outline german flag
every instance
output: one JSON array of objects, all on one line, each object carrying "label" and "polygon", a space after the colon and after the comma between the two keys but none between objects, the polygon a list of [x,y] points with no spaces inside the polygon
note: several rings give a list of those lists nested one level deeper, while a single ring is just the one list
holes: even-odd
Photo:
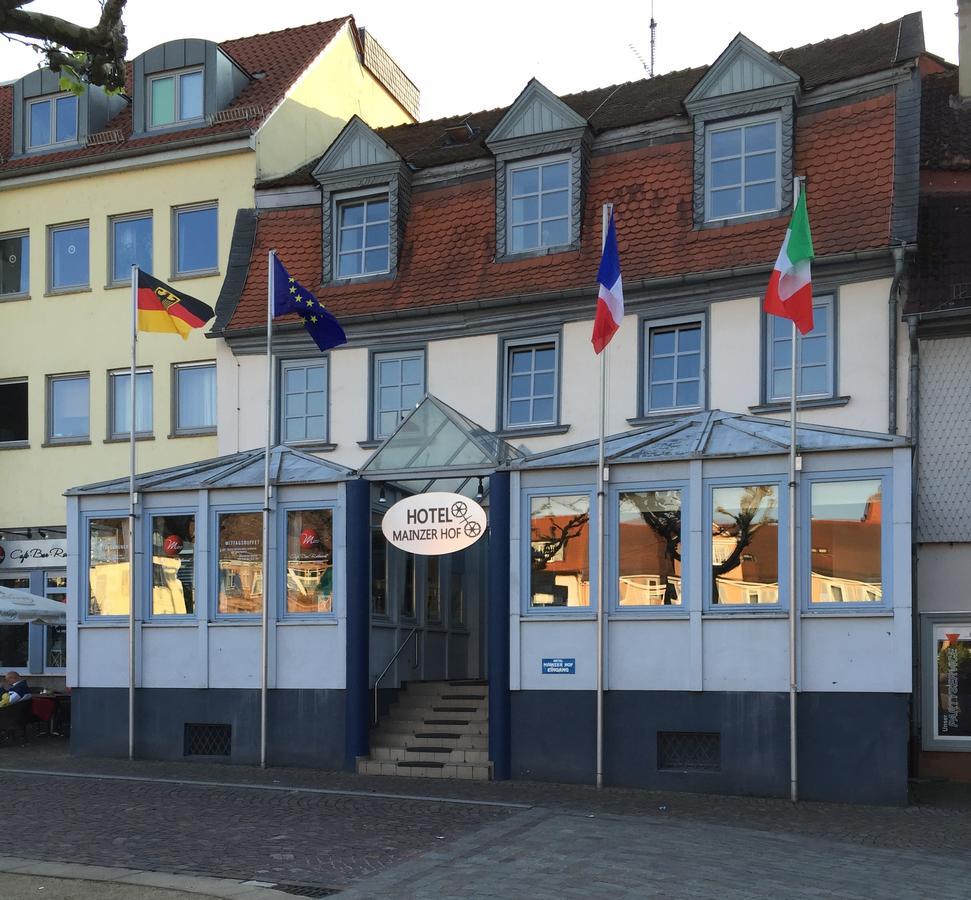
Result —
[{"label": "german flag", "polygon": [[186,341],[191,330],[202,327],[215,316],[214,310],[202,301],[181,292],[138,269],[137,282],[137,331],[168,333],[176,333]]}]

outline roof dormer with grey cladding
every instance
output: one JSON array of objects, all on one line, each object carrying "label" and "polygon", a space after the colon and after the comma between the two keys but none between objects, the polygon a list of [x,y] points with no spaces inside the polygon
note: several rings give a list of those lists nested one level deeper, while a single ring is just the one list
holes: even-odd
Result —
[{"label": "roof dormer with grey cladding", "polygon": [[[401,156],[355,114],[313,169],[312,175],[321,188],[322,280],[324,284],[333,283],[344,284],[396,277],[398,258],[411,202],[411,171]],[[363,219],[342,229],[341,217],[342,209],[348,212],[353,208]],[[388,211],[376,214],[376,224],[369,224],[367,216],[386,199]],[[341,259],[348,263],[346,270],[341,272]],[[381,233],[386,229],[386,244],[381,242]]]},{"label": "roof dormer with grey cladding", "polygon": [[[485,142],[495,158],[496,188],[496,259],[519,258],[577,249],[580,244],[582,215],[592,139],[587,120],[534,78],[528,84],[492,131]],[[543,239],[544,223],[542,182],[538,185],[536,226],[538,239],[534,247],[528,238],[520,246],[513,228],[522,233],[527,226],[520,224],[511,204],[514,198],[510,183],[510,173],[524,160],[535,160],[541,164],[544,158],[559,157],[568,161],[568,221],[564,241],[555,236],[549,240]]]},{"label": "roof dormer with grey cladding", "polygon": [[[801,90],[800,76],[742,34],[738,34],[685,98],[684,104],[693,123],[694,145],[694,182],[693,203],[695,226],[700,227],[778,216],[791,207],[793,170],[795,113]],[[753,213],[743,202],[739,210],[712,209],[710,142],[711,133],[737,122],[741,128],[761,119],[777,122],[777,138],[774,177],[777,183],[771,209],[760,203]],[[745,133],[741,132],[742,145],[738,162],[740,173],[738,196],[743,199],[749,186],[744,168],[749,164],[744,147]]]},{"label": "roof dormer with grey cladding", "polygon": [[139,55],[133,62],[133,134],[194,127],[211,122],[213,117],[226,108],[252,79],[248,74],[214,42],[198,39],[177,39],[156,46]]},{"label": "roof dormer with grey cladding", "polygon": [[15,155],[75,148],[85,145],[89,136],[102,130],[108,121],[124,108],[126,101],[122,95],[109,94],[97,86],[86,86],[78,93],[63,90],[59,75],[48,68],[42,68],[31,72],[13,84],[13,151]]}]

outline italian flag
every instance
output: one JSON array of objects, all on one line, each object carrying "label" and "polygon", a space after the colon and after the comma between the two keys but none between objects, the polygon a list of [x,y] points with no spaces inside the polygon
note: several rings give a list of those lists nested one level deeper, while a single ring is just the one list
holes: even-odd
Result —
[{"label": "italian flag", "polygon": [[769,283],[763,307],[767,313],[792,320],[803,335],[813,330],[813,303],[810,265],[814,255],[804,191],[800,193],[792,217]]}]

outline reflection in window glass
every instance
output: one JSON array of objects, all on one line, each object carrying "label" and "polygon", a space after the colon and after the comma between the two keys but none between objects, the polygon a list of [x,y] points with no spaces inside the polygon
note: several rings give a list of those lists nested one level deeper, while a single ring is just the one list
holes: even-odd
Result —
[{"label": "reflection in window glass", "polygon": [[387,545],[379,521],[377,525],[372,525],[371,534],[371,592],[373,613],[378,616],[384,616],[388,615],[387,594]]},{"label": "reflection in window glass", "polygon": [[813,482],[811,489],[811,597],[812,603],[873,602],[882,600],[882,485],[879,479],[857,481]]},{"label": "reflection in window glass", "polygon": [[217,210],[214,206],[176,210],[177,247],[176,270],[177,274],[216,270],[218,266]]},{"label": "reflection in window glass", "polygon": [[127,517],[90,519],[88,528],[89,582],[88,615],[128,615],[130,600],[130,562],[128,534],[129,527]]},{"label": "reflection in window glass", "polygon": [[620,606],[643,606],[682,605],[681,551],[681,529],[682,525],[681,492],[676,490],[621,492],[619,499],[619,573],[618,594]]},{"label": "reflection in window glass", "polygon": [[25,669],[28,662],[28,651],[29,645],[28,636],[29,626],[25,624],[0,624],[0,666],[5,671],[12,669]]},{"label": "reflection in window glass", "polygon": [[292,614],[329,613],[333,608],[333,543],[332,510],[296,510],[287,512],[287,537],[286,542],[287,564],[286,583],[287,601],[286,612]]},{"label": "reflection in window glass", "polygon": [[426,623],[440,623],[442,619],[441,608],[440,581],[440,558],[435,556],[428,556],[426,564]]},{"label": "reflection in window glass", "polygon": [[221,614],[251,614],[261,612],[263,603],[262,538],[262,514],[257,512],[221,513],[218,519],[218,545],[219,591],[217,612]]},{"label": "reflection in window glass", "polygon": [[151,125],[156,126],[172,123],[175,119],[175,76],[154,78],[151,82]]},{"label": "reflection in window glass", "polygon": [[152,517],[152,615],[195,614],[194,593],[194,576],[195,516],[191,515],[168,515]]},{"label": "reflection in window glass", "polygon": [[52,378],[50,382],[50,411],[49,416],[50,440],[70,440],[87,438],[89,433],[89,382],[88,375]]},{"label": "reflection in window glass", "polygon": [[151,273],[153,269],[152,262],[152,216],[112,220],[112,271],[111,276],[113,282],[128,282],[131,276],[131,267],[134,263],[143,271]]},{"label": "reflection in window glass", "polygon": [[176,432],[208,430],[216,428],[216,374],[215,365],[209,365],[180,366],[175,369],[177,385]]},{"label": "reflection in window glass", "polygon": [[584,494],[533,497],[530,504],[531,526],[531,553],[530,606],[535,608],[554,607],[586,607],[590,605],[589,496]]},{"label": "reflection in window glass", "polygon": [[89,230],[87,224],[52,229],[50,243],[51,261],[50,266],[51,288],[62,289],[73,287],[86,287],[89,282]]},{"label": "reflection in window glass", "polygon": [[712,602],[719,605],[778,604],[778,548],[779,544],[778,519],[778,489],[776,485],[753,485],[741,487],[720,487],[713,490],[713,511],[711,528]]}]

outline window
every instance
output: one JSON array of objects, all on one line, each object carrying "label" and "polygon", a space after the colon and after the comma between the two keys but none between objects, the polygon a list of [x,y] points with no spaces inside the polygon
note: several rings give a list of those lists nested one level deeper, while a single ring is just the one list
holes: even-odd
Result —
[{"label": "window", "polygon": [[464,614],[465,604],[464,599],[465,569],[465,552],[457,552],[450,555],[449,586],[449,623],[451,628],[458,628],[464,626]]},{"label": "window", "polygon": [[286,537],[286,614],[301,615],[332,612],[334,588],[333,525],[333,514],[331,509],[312,510],[289,510],[286,515],[287,530]]},{"label": "window", "polygon": [[26,378],[0,381],[0,443],[26,442],[28,438],[28,383]]},{"label": "window", "polygon": [[228,615],[261,613],[263,604],[263,533],[262,514],[258,512],[233,512],[218,514],[218,593],[217,614]]},{"label": "window", "polygon": [[151,77],[149,81],[149,128],[155,128],[203,118],[203,73],[201,69],[186,71]]},{"label": "window", "polygon": [[[56,669],[63,669],[66,665],[66,634],[67,630],[65,625],[46,625],[45,629],[44,646],[44,663],[45,671]],[[45,594],[47,598],[66,605],[67,601],[67,575],[53,572],[46,572],[45,577]]]},{"label": "window", "polygon": [[336,247],[337,255],[336,278],[347,278],[389,272],[389,214],[390,208],[388,195],[378,197],[356,200],[337,201],[337,212]]},{"label": "window", "polygon": [[[109,439],[124,439],[130,437],[130,415],[131,403],[130,390],[131,378],[130,371],[109,372],[110,411],[109,432]],[[136,371],[135,430],[136,435],[151,435],[153,428],[152,371],[140,369]]]},{"label": "window", "polygon": [[938,747],[945,746],[948,742],[962,741],[962,747],[971,736],[971,629],[967,622],[933,624],[933,650],[935,662],[932,672],[933,681],[928,695],[933,698],[931,707],[935,724],[933,737],[939,740]]},{"label": "window", "polygon": [[400,618],[415,620],[416,615],[415,594],[415,555],[411,553],[396,551],[399,560],[403,561],[403,567],[404,572],[401,584],[400,608]]},{"label": "window", "polygon": [[558,608],[586,608],[590,606],[590,499],[588,494],[536,496],[530,498],[530,559],[529,606],[533,609]]},{"label": "window", "polygon": [[113,284],[126,283],[130,282],[132,264],[136,265],[143,271],[151,273],[153,269],[152,215],[117,217],[110,220],[111,259],[109,281]]},{"label": "window", "polygon": [[284,361],[281,366],[280,415],[280,431],[283,443],[324,442],[327,438],[327,385],[328,375],[326,358],[312,363],[301,361]]},{"label": "window", "polygon": [[571,239],[570,198],[570,161],[566,158],[537,163],[517,163],[508,165],[508,253],[517,253],[569,244]]},{"label": "window", "polygon": [[682,507],[681,490],[628,490],[619,494],[618,563],[618,604],[621,608],[649,606],[681,606],[683,601],[681,536],[682,532]]},{"label": "window", "polygon": [[[835,393],[834,364],[834,306],[832,297],[813,299],[813,330],[804,336],[796,329],[798,377],[797,398],[817,398],[832,397]],[[791,338],[793,331],[791,321],[778,316],[766,315],[768,347],[766,352],[767,368],[767,401],[789,400],[791,388]]]},{"label": "window", "polygon": [[27,294],[29,289],[29,238],[27,233],[0,235],[0,298]]},{"label": "window", "polygon": [[89,588],[87,612],[88,616],[110,615],[129,615],[130,587],[129,520],[125,517],[91,518],[88,523],[88,574]]},{"label": "window", "polygon": [[503,428],[517,428],[526,426],[555,424],[557,419],[557,340],[534,342],[510,342],[506,344],[504,379]]},{"label": "window", "polygon": [[70,225],[59,226],[50,228],[49,254],[50,252],[49,281],[51,290],[67,290],[89,286],[89,230],[87,222]]},{"label": "window", "polygon": [[152,515],[151,525],[152,569],[152,589],[151,612],[152,616],[181,615],[192,615],[196,612],[195,599],[195,516],[191,514]]},{"label": "window", "polygon": [[715,487],[712,491],[711,531],[712,605],[723,606],[779,604],[779,490],[777,484],[757,484],[744,486]]},{"label": "window", "polygon": [[77,375],[53,376],[48,377],[48,443],[62,442],[69,443],[89,439],[89,375]]},{"label": "window", "polygon": [[706,152],[707,220],[718,220],[780,210],[780,122],[777,116],[772,118],[725,125],[710,125],[706,131]]},{"label": "window", "polygon": [[387,543],[380,525],[380,517],[377,517],[377,524],[372,523],[371,532],[371,587],[372,609],[373,614],[377,616],[388,616],[388,610],[387,587],[388,583],[387,560]]},{"label": "window", "polygon": [[173,394],[175,407],[173,415],[174,425],[173,432],[178,435],[213,433],[216,428],[216,368],[214,363],[195,363],[174,365],[175,388]]},{"label": "window", "polygon": [[389,436],[403,419],[419,402],[424,394],[424,350],[399,353],[385,353],[375,354],[373,364],[373,437],[379,440]]},{"label": "window", "polygon": [[442,613],[440,583],[441,569],[439,556],[429,556],[424,558],[426,563],[426,587],[425,591],[426,609],[426,624],[442,624]]},{"label": "window", "polygon": [[78,133],[78,98],[72,93],[28,101],[28,132],[27,145],[30,149],[43,148],[55,148],[57,144],[64,144],[76,142]]},{"label": "window", "polygon": [[697,319],[679,319],[662,322],[645,323],[644,342],[645,347],[644,398],[644,414],[704,408],[705,403],[705,391],[703,358],[705,345],[703,320]]},{"label": "window", "polygon": [[810,601],[812,605],[865,602],[881,602],[883,598],[882,557],[882,504],[883,492],[881,478],[858,480],[812,481],[810,487],[811,504],[810,557]]},{"label": "window", "polygon": [[207,273],[212,273],[218,270],[217,206],[213,204],[174,209],[175,254],[174,271],[175,275]]}]

